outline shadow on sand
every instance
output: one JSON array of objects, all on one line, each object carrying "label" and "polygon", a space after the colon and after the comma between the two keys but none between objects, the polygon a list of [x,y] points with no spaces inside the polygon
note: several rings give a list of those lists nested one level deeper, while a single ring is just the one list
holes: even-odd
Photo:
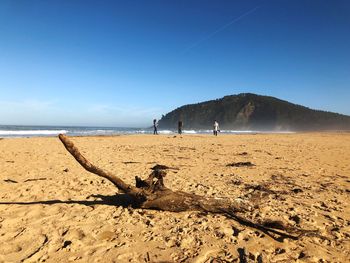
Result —
[{"label": "shadow on sand", "polygon": [[41,204],[45,205],[62,204],[77,204],[89,206],[96,205],[120,206],[125,207],[134,207],[136,206],[136,202],[129,195],[125,194],[118,194],[109,196],[101,195],[91,195],[87,197],[87,199],[92,198],[96,198],[101,200],[47,200],[43,201],[21,202],[0,202],[0,205],[30,205]]}]

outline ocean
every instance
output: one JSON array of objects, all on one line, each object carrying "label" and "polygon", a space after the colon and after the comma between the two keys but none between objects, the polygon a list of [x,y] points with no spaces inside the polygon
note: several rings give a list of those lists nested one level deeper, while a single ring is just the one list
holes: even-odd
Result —
[{"label": "ocean", "polygon": [[[74,126],[29,126],[7,125],[0,125],[0,138],[28,137],[51,137],[56,136],[61,133],[73,136],[87,136],[120,135],[143,134],[153,134],[153,128],[138,128],[116,127],[96,127]],[[272,132],[252,131],[221,130],[221,133],[226,134],[247,134],[264,133],[270,133]],[[211,134],[213,130],[183,130],[183,134]],[[175,130],[163,130],[162,129],[158,130],[158,134],[175,134],[178,132]],[[291,133],[289,132],[282,132],[285,133]]]}]

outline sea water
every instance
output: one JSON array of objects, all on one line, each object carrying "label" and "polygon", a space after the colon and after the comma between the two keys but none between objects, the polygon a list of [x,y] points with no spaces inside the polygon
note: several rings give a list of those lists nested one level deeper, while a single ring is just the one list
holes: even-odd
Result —
[{"label": "sea water", "polygon": [[[56,136],[59,134],[66,134],[72,136],[85,136],[118,135],[145,134],[153,134],[153,128],[139,128],[117,127],[97,127],[75,126],[30,126],[8,125],[0,125],[0,138],[13,137],[49,137]],[[246,134],[265,133],[267,132],[255,131],[220,130],[222,134]],[[183,130],[183,134],[211,134],[213,130]],[[160,134],[176,134],[178,130],[173,130],[159,129],[158,132]],[[283,133],[289,133],[288,131]]]},{"label": "sea water", "polygon": [[150,132],[150,129],[131,128],[117,127],[96,127],[74,126],[29,126],[7,125],[0,125],[0,137],[39,137],[56,136],[59,134],[65,134],[73,136],[83,136],[110,135],[129,134],[146,133]]}]

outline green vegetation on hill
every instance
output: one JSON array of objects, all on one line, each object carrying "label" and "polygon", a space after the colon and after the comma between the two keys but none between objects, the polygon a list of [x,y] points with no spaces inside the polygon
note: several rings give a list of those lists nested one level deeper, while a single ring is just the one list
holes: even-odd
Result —
[{"label": "green vegetation on hill", "polygon": [[159,128],[176,129],[179,120],[183,121],[185,129],[211,129],[215,119],[219,122],[221,129],[248,130],[282,130],[298,131],[321,130],[350,130],[350,116],[343,115],[335,113],[309,109],[306,107],[294,104],[272,97],[259,95],[248,93],[241,94],[222,97],[223,98],[195,104],[185,105],[174,110],[162,117],[159,123]]}]

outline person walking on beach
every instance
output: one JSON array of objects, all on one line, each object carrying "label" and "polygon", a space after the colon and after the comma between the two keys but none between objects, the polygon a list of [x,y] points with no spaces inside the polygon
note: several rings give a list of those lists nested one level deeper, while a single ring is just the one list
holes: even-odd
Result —
[{"label": "person walking on beach", "polygon": [[215,119],[213,126],[213,133],[216,137],[218,135],[218,131],[221,131],[219,129],[219,125],[217,121]]},{"label": "person walking on beach", "polygon": [[183,122],[180,120],[178,123],[178,134],[180,134],[181,136],[182,132]]},{"label": "person walking on beach", "polygon": [[157,129],[158,123],[156,119],[154,119],[153,122],[154,133],[152,134],[157,135],[158,135],[158,133]]}]

